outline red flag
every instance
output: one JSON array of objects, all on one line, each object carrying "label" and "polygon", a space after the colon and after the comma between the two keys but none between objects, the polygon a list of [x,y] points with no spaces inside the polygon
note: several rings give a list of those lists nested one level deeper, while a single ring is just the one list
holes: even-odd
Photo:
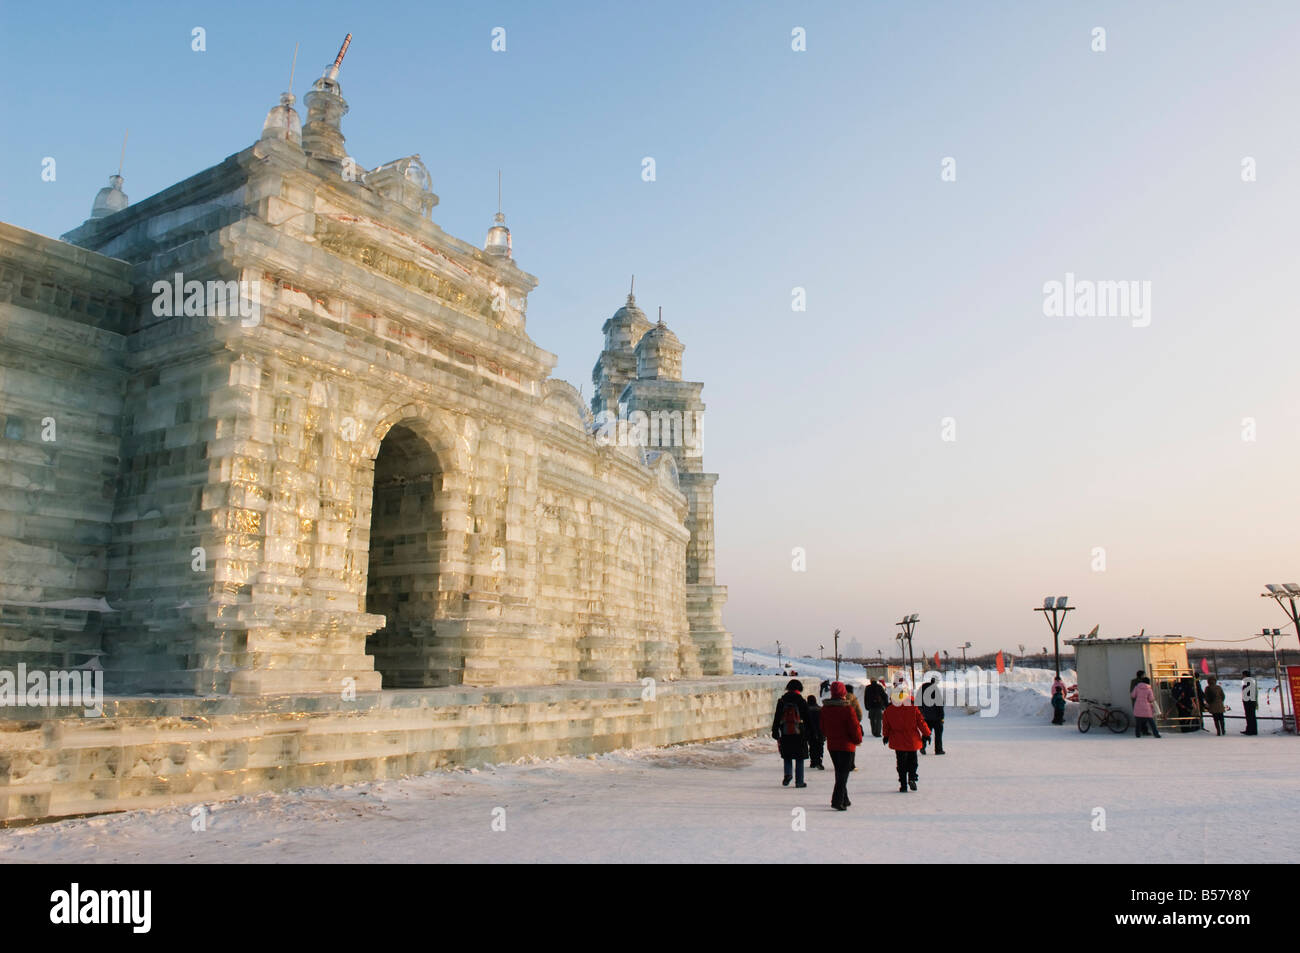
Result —
[{"label": "red flag", "polygon": [[1005,663],[1003,653],[1000,649],[996,656],[996,669],[999,674],[1005,673]]},{"label": "red flag", "polygon": [[1203,657],[1200,664],[1201,670],[1202,673],[1208,675],[1210,672],[1209,664],[1207,659]]},{"label": "red flag", "polygon": [[933,663],[935,668],[939,668],[940,664],[939,653],[936,651],[933,657]]}]

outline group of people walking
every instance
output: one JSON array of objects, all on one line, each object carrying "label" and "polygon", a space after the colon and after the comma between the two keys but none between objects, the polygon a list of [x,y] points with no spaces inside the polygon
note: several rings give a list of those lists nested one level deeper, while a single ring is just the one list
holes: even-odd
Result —
[{"label": "group of people walking", "polygon": [[[792,780],[797,788],[807,787],[803,764],[807,758],[810,770],[824,770],[824,750],[830,753],[835,778],[831,801],[834,810],[845,811],[851,806],[847,786],[850,773],[856,769],[856,749],[864,742],[863,709],[850,683],[825,681],[820,688],[831,696],[820,705],[815,694],[805,698],[802,682],[791,678],[776,706],[771,735],[777,741],[784,768],[782,785],[789,785]],[[918,753],[925,754],[930,740],[934,741],[936,755],[943,755],[942,732],[944,710],[937,675],[923,686],[919,705],[900,675],[891,693],[874,678],[863,692],[871,735],[894,751],[900,794],[918,790]]]}]

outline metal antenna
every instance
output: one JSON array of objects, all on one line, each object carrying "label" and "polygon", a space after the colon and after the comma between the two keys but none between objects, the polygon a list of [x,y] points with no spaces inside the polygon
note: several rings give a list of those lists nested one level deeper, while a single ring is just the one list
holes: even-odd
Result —
[{"label": "metal antenna", "polygon": [[337,78],[342,61],[350,45],[352,38],[352,34],[348,33],[345,38],[334,62],[327,72],[329,79],[333,80]]},{"label": "metal antenna", "polygon": [[129,129],[125,131],[120,157],[119,164],[118,176],[121,177],[124,164],[124,157],[127,140],[129,136]]},{"label": "metal antenna", "polygon": [[631,277],[631,284],[629,292],[629,296],[632,296],[634,293],[635,277],[634,273]]},{"label": "metal antenna", "polygon": [[296,70],[296,60],[299,49],[299,43],[296,43],[291,66],[291,71],[288,89],[288,93],[292,94],[293,83]]}]

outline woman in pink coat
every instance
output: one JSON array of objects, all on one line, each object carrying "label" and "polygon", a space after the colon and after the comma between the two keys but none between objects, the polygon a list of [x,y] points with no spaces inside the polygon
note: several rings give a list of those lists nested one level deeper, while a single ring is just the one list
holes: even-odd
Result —
[{"label": "woman in pink coat", "polygon": [[1131,694],[1137,737],[1142,737],[1145,733],[1144,729],[1148,728],[1153,736],[1157,738],[1161,737],[1155,724],[1155,696],[1148,677],[1143,677],[1133,687]]}]

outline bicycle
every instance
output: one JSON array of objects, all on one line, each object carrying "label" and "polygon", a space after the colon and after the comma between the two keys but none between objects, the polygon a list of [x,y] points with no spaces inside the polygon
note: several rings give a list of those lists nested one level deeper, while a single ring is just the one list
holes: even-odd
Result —
[{"label": "bicycle", "polygon": [[1117,708],[1112,708],[1090,699],[1084,699],[1083,703],[1087,706],[1080,714],[1078,720],[1078,730],[1086,734],[1095,722],[1098,726],[1107,727],[1114,733],[1121,734],[1127,731],[1130,726],[1130,718],[1126,712]]}]

